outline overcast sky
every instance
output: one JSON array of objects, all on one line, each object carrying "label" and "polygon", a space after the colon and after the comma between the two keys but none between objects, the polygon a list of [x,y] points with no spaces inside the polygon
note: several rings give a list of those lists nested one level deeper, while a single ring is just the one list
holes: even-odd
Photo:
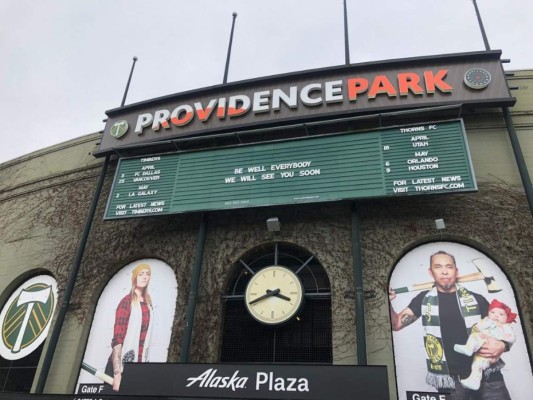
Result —
[{"label": "overcast sky", "polygon": [[[2,141],[0,149],[0,163],[61,142],[104,129],[105,111],[120,106],[133,56],[139,57],[126,104],[193,89],[216,85],[222,82],[233,11],[238,12],[228,82],[344,64],[343,17],[343,0],[40,0],[0,0],[0,114]],[[410,57],[485,50],[471,0],[348,0],[349,35],[351,63]],[[533,2],[529,0],[477,0],[491,48],[504,50],[502,57],[512,61],[504,66],[506,70],[533,69],[532,23],[533,19]]]}]

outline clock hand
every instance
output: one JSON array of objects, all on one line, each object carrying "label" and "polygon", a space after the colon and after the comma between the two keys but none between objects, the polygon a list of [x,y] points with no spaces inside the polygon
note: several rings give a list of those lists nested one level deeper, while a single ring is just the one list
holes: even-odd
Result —
[{"label": "clock hand", "polygon": [[[284,300],[288,301],[292,300],[289,297],[285,296],[278,292],[277,294],[274,294],[274,296],[280,298]],[[272,292],[271,290],[267,290],[267,293]]]},{"label": "clock hand", "polygon": [[276,289],[272,291],[267,289],[266,294],[265,294],[249,302],[250,305],[269,297],[278,295],[280,291],[280,289]]}]

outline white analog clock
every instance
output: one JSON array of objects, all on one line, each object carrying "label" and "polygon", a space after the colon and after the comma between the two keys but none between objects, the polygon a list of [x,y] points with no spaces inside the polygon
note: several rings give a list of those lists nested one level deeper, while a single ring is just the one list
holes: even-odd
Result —
[{"label": "white analog clock", "polygon": [[245,291],[245,301],[246,307],[253,318],[262,323],[269,325],[277,325],[286,322],[296,315],[302,305],[304,297],[304,290],[301,281],[294,272],[283,266],[276,265],[264,268],[254,274],[250,280]]}]

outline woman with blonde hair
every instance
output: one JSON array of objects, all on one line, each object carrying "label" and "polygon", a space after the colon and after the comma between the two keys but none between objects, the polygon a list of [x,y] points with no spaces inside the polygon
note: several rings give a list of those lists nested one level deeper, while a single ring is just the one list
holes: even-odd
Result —
[{"label": "woman with blonde hair", "polygon": [[148,289],[151,276],[151,267],[147,264],[139,264],[132,272],[130,293],[125,296],[119,303],[117,307],[115,316],[114,333],[111,345],[112,351],[105,370],[108,375],[113,376],[113,390],[118,392],[120,385],[124,362],[148,362],[153,316],[153,311],[151,299]]}]

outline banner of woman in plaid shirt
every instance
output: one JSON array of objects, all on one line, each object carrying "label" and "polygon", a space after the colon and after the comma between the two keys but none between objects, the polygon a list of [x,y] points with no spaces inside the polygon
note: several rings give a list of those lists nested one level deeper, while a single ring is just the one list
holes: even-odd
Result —
[{"label": "banner of woman in plaid shirt", "polygon": [[100,393],[117,392],[120,387],[124,362],[166,362],[177,295],[177,287],[175,275],[170,267],[162,261],[154,259],[144,259],[132,263],[123,268],[110,280],[99,299],[78,381],[77,390],[79,394],[81,385],[104,385]]}]

